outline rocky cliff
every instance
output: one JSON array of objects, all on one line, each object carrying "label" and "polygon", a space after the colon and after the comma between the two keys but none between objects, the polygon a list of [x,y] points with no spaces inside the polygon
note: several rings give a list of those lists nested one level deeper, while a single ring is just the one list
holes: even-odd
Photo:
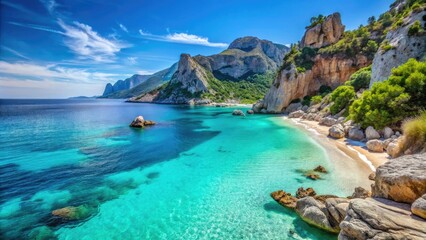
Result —
[{"label": "rocky cliff", "polygon": [[372,78],[370,83],[370,87],[376,82],[384,81],[390,76],[392,68],[394,68],[404,63],[411,58],[415,58],[418,60],[424,60],[426,56],[426,34],[422,33],[409,34],[409,30],[416,21],[420,22],[421,28],[426,28],[426,10],[419,10],[421,11],[414,12],[410,15],[402,20],[401,26],[395,29],[391,29],[387,34],[381,48],[377,52],[375,55],[372,66]]},{"label": "rocky cliff", "polygon": [[363,67],[368,66],[371,61],[364,55],[357,55],[356,57],[350,58],[343,55],[328,56],[326,55],[317,55],[314,60],[314,64],[311,70],[301,73],[298,72],[294,64],[291,65],[290,69],[285,69],[279,72],[278,75],[263,101],[259,102],[254,109],[258,111],[264,109],[269,113],[281,113],[290,104],[292,100],[298,99],[313,94],[319,90],[322,85],[331,86],[329,87],[335,88],[343,84],[354,72]]},{"label": "rocky cliff", "polygon": [[345,28],[341,21],[341,17],[339,13],[335,13],[328,16],[323,22],[312,27],[307,30],[304,35],[301,42],[301,48],[306,47],[319,48],[324,47],[337,42],[341,37],[344,32]]},{"label": "rocky cliff", "polygon": [[102,95],[103,97],[107,97],[109,95],[123,90],[127,90],[132,88],[147,80],[147,79],[151,77],[151,75],[142,75],[136,74],[131,77],[124,80],[119,80],[113,84],[109,83],[106,86],[104,91]]}]

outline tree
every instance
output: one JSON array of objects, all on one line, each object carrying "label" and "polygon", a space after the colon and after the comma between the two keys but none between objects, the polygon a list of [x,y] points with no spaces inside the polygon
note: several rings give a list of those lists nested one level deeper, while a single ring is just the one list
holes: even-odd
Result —
[{"label": "tree", "polygon": [[344,86],[340,86],[333,91],[331,95],[331,100],[334,102],[330,108],[330,110],[332,114],[336,114],[338,113],[349,105],[354,99],[356,95],[354,88],[352,86],[348,86],[342,85]]},{"label": "tree", "polygon": [[376,20],[375,16],[372,16],[368,18],[368,25],[375,25],[373,24],[377,21]]}]

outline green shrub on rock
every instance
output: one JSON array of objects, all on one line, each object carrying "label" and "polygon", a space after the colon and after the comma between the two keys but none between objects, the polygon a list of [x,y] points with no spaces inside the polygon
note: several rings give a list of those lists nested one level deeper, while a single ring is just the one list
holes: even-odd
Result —
[{"label": "green shrub on rock", "polygon": [[313,96],[311,99],[311,104],[317,104],[321,102],[323,98],[322,97],[321,95],[315,95],[317,96]]},{"label": "green shrub on rock", "polygon": [[364,92],[361,97],[353,102],[349,109],[351,119],[365,127],[372,125],[377,129],[381,129],[386,126],[399,123],[406,118],[418,114],[426,105],[426,62],[419,62],[414,59],[410,59],[404,64],[392,70],[392,73],[388,80],[374,84],[371,89]]},{"label": "green shrub on rock", "polygon": [[348,86],[342,85],[344,86],[340,86],[333,91],[331,95],[331,99],[334,103],[331,105],[330,110],[332,114],[336,114],[338,113],[349,105],[354,99],[356,95],[354,88],[355,87],[349,86]]},{"label": "green shrub on rock", "polygon": [[420,21],[416,20],[418,21],[416,21],[410,26],[408,31],[408,35],[411,36],[419,34],[422,30],[421,24]]}]

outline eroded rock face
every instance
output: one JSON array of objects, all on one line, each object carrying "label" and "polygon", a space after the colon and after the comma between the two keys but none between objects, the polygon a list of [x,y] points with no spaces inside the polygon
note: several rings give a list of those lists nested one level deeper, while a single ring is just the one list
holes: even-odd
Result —
[{"label": "eroded rock face", "polygon": [[321,85],[326,85],[335,88],[347,81],[352,74],[360,68],[367,66],[370,62],[366,56],[358,55],[353,58],[348,58],[339,55],[329,56],[317,55],[314,60],[314,64],[311,70],[307,70],[305,73],[298,73],[295,66],[293,65],[288,69],[281,70],[278,74],[273,84],[266,95],[260,107],[271,113],[281,113],[290,104],[292,100],[302,98],[308,95],[313,94],[318,91]]},{"label": "eroded rock face", "polygon": [[404,22],[402,26],[394,30],[391,29],[387,34],[385,40],[394,48],[384,52],[383,50],[379,50],[375,55],[372,66],[372,77],[370,83],[370,88],[376,82],[380,82],[385,80],[390,76],[392,68],[396,67],[406,62],[410,58],[415,58],[418,60],[424,59],[426,51],[426,35],[408,36],[408,28],[416,21],[420,21],[421,26],[425,26],[425,18],[422,16],[426,15],[426,11],[423,11],[412,14],[403,20]]},{"label": "eroded rock face", "polygon": [[390,199],[399,202],[412,203],[426,193],[426,153],[422,153],[424,154],[409,155],[404,156],[390,160],[376,169],[375,183],[372,189],[373,196]]},{"label": "eroded rock face", "polygon": [[411,209],[412,213],[424,219],[426,219],[426,194],[423,195],[423,196],[419,198],[411,205]]},{"label": "eroded rock face", "polygon": [[359,240],[376,239],[416,239],[414,240],[426,239],[426,221],[420,219],[411,215],[410,209],[408,204],[404,204],[398,203],[384,199],[376,199],[368,198],[366,199],[354,199],[350,201],[345,218],[340,224],[340,229],[339,240],[350,240],[355,239]]},{"label": "eroded rock face", "polygon": [[341,21],[341,17],[339,13],[334,13],[328,16],[323,23],[317,25],[311,28],[307,29],[301,43],[302,47],[306,47],[319,48],[335,43],[340,39],[344,31],[345,27]]}]

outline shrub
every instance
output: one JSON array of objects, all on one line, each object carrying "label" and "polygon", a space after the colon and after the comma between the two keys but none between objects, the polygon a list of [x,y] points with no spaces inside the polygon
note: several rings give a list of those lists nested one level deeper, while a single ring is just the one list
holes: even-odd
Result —
[{"label": "shrub", "polygon": [[418,117],[411,119],[405,121],[402,125],[403,133],[404,133],[402,141],[402,147],[403,151],[409,149],[413,152],[417,152],[418,151],[426,148],[426,112],[422,112]]},{"label": "shrub", "polygon": [[311,96],[305,96],[302,101],[301,100],[302,105],[306,106],[310,106],[311,102]]},{"label": "shrub", "polygon": [[381,129],[386,126],[399,123],[405,118],[419,113],[426,105],[426,62],[419,62],[414,59],[410,59],[404,64],[392,70],[392,74],[387,81],[375,83],[370,90],[365,91],[359,99],[355,100],[349,109],[351,119],[365,127],[372,125],[377,129]]},{"label": "shrub", "polygon": [[336,114],[338,113],[349,105],[354,99],[356,95],[354,88],[351,86],[340,86],[334,90],[331,95],[331,99],[334,103],[331,105],[330,110],[332,114]]},{"label": "shrub", "polygon": [[351,75],[350,79],[344,84],[346,85],[353,86],[356,92],[363,88],[365,89],[369,87],[371,76],[372,71],[371,66],[368,67],[362,68],[358,70],[358,71]]},{"label": "shrub", "polygon": [[311,104],[317,104],[321,102],[323,98],[322,97],[321,95],[315,95],[317,96],[313,96],[311,99]]},{"label": "shrub", "polygon": [[313,27],[324,22],[325,18],[326,20],[325,16],[324,16],[320,14],[321,15],[319,15],[316,17],[312,17],[310,20],[310,25],[305,27],[307,28],[306,29],[312,28]]},{"label": "shrub", "polygon": [[422,31],[420,30],[422,30],[420,21],[416,20],[418,21],[416,21],[409,27],[408,34],[410,36],[416,35]]},{"label": "shrub", "polygon": [[323,97],[332,92],[332,88],[328,86],[324,85],[321,85],[319,89],[319,92],[322,97]]}]

